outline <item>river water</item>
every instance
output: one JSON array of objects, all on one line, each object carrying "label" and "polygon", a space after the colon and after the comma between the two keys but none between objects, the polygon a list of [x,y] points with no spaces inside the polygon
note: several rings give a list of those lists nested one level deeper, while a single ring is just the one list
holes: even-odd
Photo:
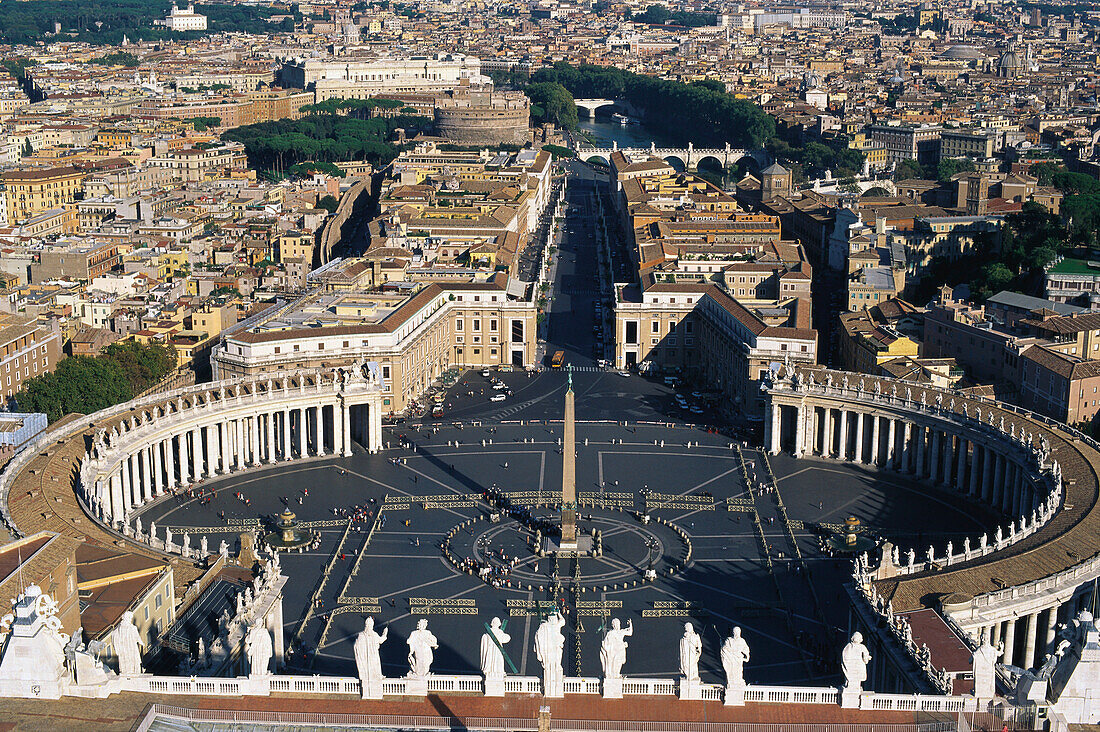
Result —
[{"label": "river water", "polygon": [[675,146],[672,140],[650,130],[643,124],[622,125],[608,117],[598,116],[594,119],[588,118],[579,120],[578,128],[588,133],[594,137],[597,145],[610,147],[613,141],[622,147],[649,148],[651,141],[659,147],[668,146]]}]

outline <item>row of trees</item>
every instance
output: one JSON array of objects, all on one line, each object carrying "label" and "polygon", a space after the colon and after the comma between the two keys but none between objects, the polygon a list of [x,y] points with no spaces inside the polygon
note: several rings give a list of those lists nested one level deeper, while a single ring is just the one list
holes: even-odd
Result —
[{"label": "row of trees", "polygon": [[746,100],[740,100],[713,85],[690,84],[637,74],[616,68],[592,65],[573,66],[560,61],[552,67],[541,69],[532,75],[529,89],[536,84],[559,83],[574,98],[608,98],[625,100],[644,115],[647,125],[681,145],[691,141],[698,146],[720,146],[727,142],[735,146],[759,148],[776,133],[774,120],[755,104]]},{"label": "row of trees", "polygon": [[[165,27],[153,25],[153,21],[164,17],[170,9],[170,0],[25,0],[17,3],[0,3],[0,42],[12,44],[35,44],[54,32],[54,23],[60,23],[63,32],[79,41],[102,45],[118,45],[124,36],[132,40],[158,40],[170,37],[199,38],[204,32],[174,33]],[[210,32],[229,31],[263,34],[293,30],[295,16],[288,16],[273,24],[267,20],[274,15],[284,15],[287,11],[268,7],[223,4],[197,5],[196,11],[207,16]]]},{"label": "row of trees", "polygon": [[101,355],[96,357],[78,356],[67,358],[59,362],[54,372],[35,377],[25,382],[16,399],[20,410],[46,413],[51,423],[66,414],[73,412],[87,414],[129,400],[157,383],[171,372],[177,364],[177,356],[173,346],[157,343],[144,345],[135,341],[122,341],[106,347]]},{"label": "row of trees", "polygon": [[329,163],[353,160],[365,160],[376,166],[385,165],[398,155],[398,147],[388,141],[396,128],[403,128],[412,134],[430,128],[432,120],[424,117],[407,115],[383,118],[359,119],[339,114],[311,114],[298,120],[278,120],[237,127],[222,134],[223,139],[241,142],[244,146],[251,165],[262,170],[271,170],[281,173],[298,164],[316,161]]},{"label": "row of trees", "polygon": [[660,25],[670,24],[679,26],[692,27],[713,26],[717,24],[717,13],[698,13],[686,11],[671,11],[663,5],[651,5],[643,12],[633,14],[632,19],[637,22]]}]

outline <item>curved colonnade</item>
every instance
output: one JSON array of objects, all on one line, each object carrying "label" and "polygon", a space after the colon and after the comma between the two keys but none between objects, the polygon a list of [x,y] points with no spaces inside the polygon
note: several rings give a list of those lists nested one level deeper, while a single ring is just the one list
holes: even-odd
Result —
[{"label": "curved colonnade", "polygon": [[1004,662],[1028,668],[1041,664],[1058,625],[1073,618],[1087,600],[1092,580],[1100,576],[1100,505],[1098,501],[1100,445],[1073,429],[1028,412],[934,388],[894,380],[811,367],[783,368],[769,384],[764,444],[772,454],[790,449],[796,457],[809,455],[864,464],[902,473],[935,487],[984,503],[1008,517],[1008,525],[961,546],[929,547],[918,562],[915,551],[884,556],[877,570],[857,570],[892,613],[906,613],[936,604],[974,642],[983,634],[1005,647]]},{"label": "curved colonnade", "polygon": [[[49,453],[54,445],[71,445],[83,436],[86,451],[75,459],[75,491],[87,512],[108,527],[132,537],[131,514],[144,504],[203,479],[252,467],[330,454],[351,455],[353,441],[372,452],[381,449],[382,387],[372,364],[365,374],[362,366],[332,371],[282,373],[216,382],[173,392],[150,395],[52,428],[13,458],[0,477],[0,512],[9,528],[20,534],[20,528],[9,510],[9,498],[16,483],[35,474],[30,462]],[[152,534],[138,537],[157,549],[188,554],[187,548],[160,541]]]}]

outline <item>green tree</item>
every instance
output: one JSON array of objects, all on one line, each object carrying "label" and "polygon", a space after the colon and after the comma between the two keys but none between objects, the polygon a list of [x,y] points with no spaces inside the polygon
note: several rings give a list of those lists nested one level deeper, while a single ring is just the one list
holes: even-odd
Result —
[{"label": "green tree", "polygon": [[894,180],[899,181],[922,178],[924,174],[923,169],[917,161],[912,159],[907,159],[898,162],[894,172]]},{"label": "green tree", "polygon": [[935,178],[939,183],[944,184],[950,181],[953,176],[961,172],[970,172],[975,170],[975,165],[972,160],[965,158],[947,158],[939,161],[935,169]]},{"label": "green tree", "polygon": [[1066,195],[1089,194],[1100,193],[1100,181],[1088,175],[1062,170],[1051,175],[1051,184]]},{"label": "green tree", "polygon": [[1040,185],[1048,186],[1053,184],[1053,177],[1055,174],[1065,170],[1065,166],[1056,161],[1046,161],[1032,164],[1028,170],[1029,174],[1036,177]]},{"label": "green tree", "polygon": [[329,213],[335,213],[338,207],[339,203],[338,199],[331,195],[324,195],[317,203],[318,208],[326,209]]},{"label": "green tree", "polygon": [[578,123],[577,109],[572,95],[563,85],[557,82],[543,82],[532,84],[527,87],[525,92],[532,102],[532,116],[536,106],[542,113],[539,122],[551,122],[564,129],[575,129]]},{"label": "green tree", "polygon": [[160,344],[143,345],[135,341],[123,341],[107,346],[99,357],[78,356],[67,358],[59,362],[54,372],[35,377],[26,381],[16,399],[20,409],[46,413],[51,423],[69,413],[90,413],[126,401],[157,383],[173,370],[177,363],[176,351],[170,345]]}]

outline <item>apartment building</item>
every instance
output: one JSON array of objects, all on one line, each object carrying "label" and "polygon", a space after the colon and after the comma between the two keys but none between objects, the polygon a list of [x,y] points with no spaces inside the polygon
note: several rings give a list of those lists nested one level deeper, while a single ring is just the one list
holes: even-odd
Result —
[{"label": "apartment building", "polygon": [[876,322],[868,308],[857,312],[841,313],[837,352],[840,368],[853,372],[880,375],[882,365],[892,360],[905,357],[916,358],[919,354],[920,344],[897,330],[888,324]]},{"label": "apartment building", "polygon": [[204,180],[206,176],[232,169],[242,169],[247,167],[247,158],[241,145],[234,143],[230,143],[207,149],[191,147],[173,150],[166,150],[149,159],[147,165],[154,168],[162,168],[168,170],[175,181],[196,182]]},{"label": "apartment building", "polygon": [[1013,348],[1016,336],[1004,330],[988,317],[983,308],[953,299],[948,288],[944,288],[937,300],[929,304],[926,314],[923,344],[924,356],[932,358],[950,357],[955,359],[968,370],[975,380],[987,383],[1015,380],[1019,362]]},{"label": "apartment building", "polygon": [[904,160],[914,159],[923,164],[939,161],[940,139],[943,128],[931,125],[908,126],[880,124],[872,124],[867,127],[866,131],[872,142],[886,148],[886,155],[888,162],[900,162]]},{"label": "apartment building", "polygon": [[999,135],[996,131],[980,128],[971,129],[944,129],[940,136],[940,159],[965,158],[984,160],[992,157],[997,152]]},{"label": "apartment building", "polygon": [[62,356],[60,333],[40,324],[34,319],[15,314],[0,313],[0,394],[8,405],[21,390],[25,380],[53,371]]},{"label": "apartment building", "polygon": [[35,283],[56,279],[72,279],[88,281],[113,269],[121,263],[118,243],[111,241],[91,242],[77,241],[64,242],[44,247],[38,255],[38,261],[31,265],[31,281]]},{"label": "apartment building", "polygon": [[81,190],[85,174],[71,166],[48,167],[9,171],[0,174],[0,179],[6,191],[7,219],[9,225],[21,224],[52,209],[58,209],[74,201],[76,196]]}]

